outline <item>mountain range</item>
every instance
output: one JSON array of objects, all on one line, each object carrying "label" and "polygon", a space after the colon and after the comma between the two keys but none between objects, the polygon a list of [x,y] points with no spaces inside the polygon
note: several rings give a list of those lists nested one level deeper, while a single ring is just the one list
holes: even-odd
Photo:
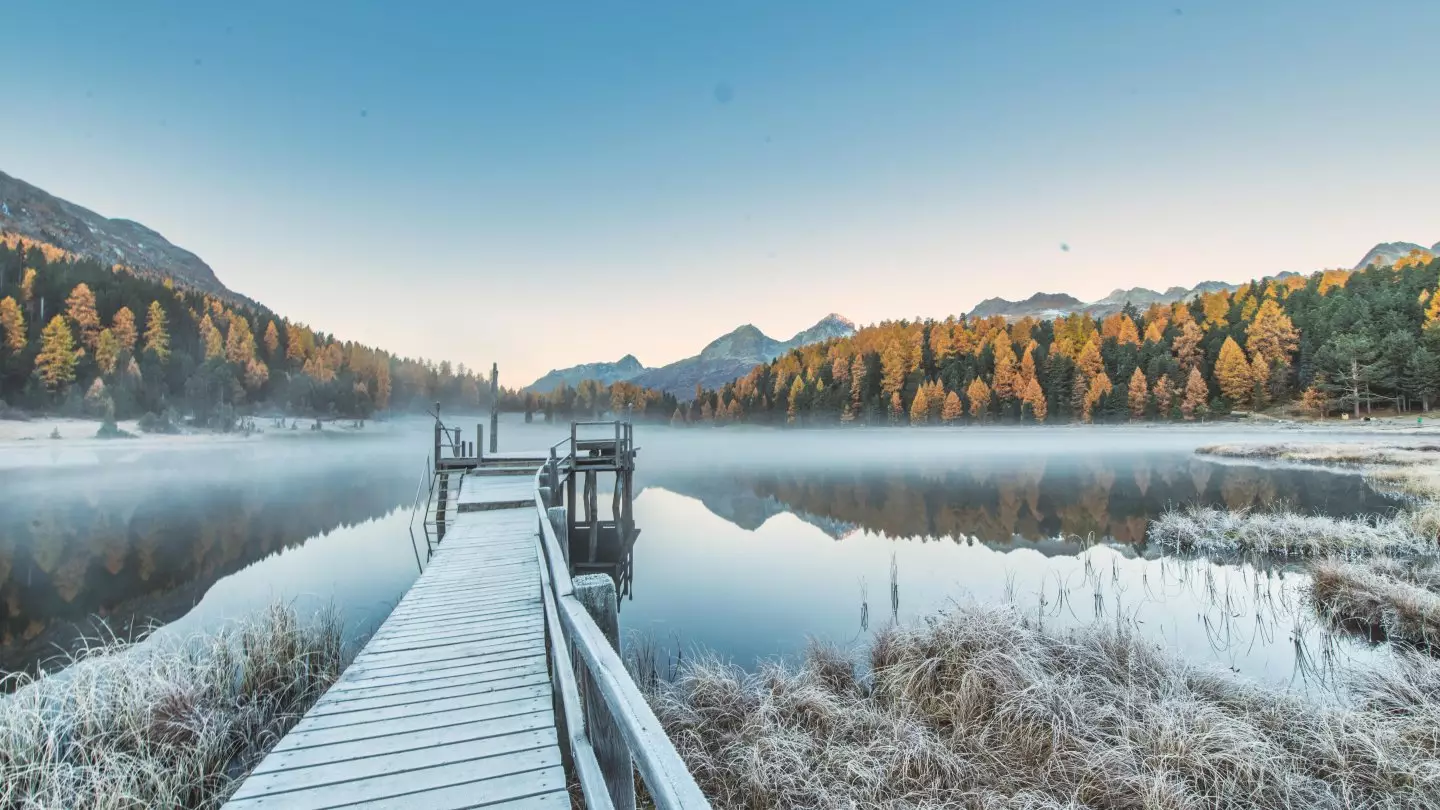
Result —
[{"label": "mountain range", "polygon": [[713,388],[741,376],[756,365],[772,360],[792,349],[855,333],[855,325],[848,319],[833,313],[785,341],[773,339],[751,324],[745,324],[707,344],[698,354],[661,367],[646,368],[631,354],[613,363],[593,363],[553,370],[531,384],[525,390],[540,393],[549,392],[562,383],[572,386],[585,379],[598,379],[607,384],[619,381],[627,381],[684,397],[692,392],[697,384]]},{"label": "mountain range", "polygon": [[1037,293],[1024,300],[1014,301],[1001,298],[992,298],[982,301],[967,314],[971,317],[983,318],[999,315],[1013,320],[1028,317],[1047,319],[1065,316],[1075,312],[1081,312],[1096,317],[1102,317],[1121,311],[1129,303],[1142,310],[1153,304],[1170,304],[1191,299],[1201,294],[1221,290],[1234,290],[1239,286],[1216,281],[1205,281],[1190,288],[1175,286],[1161,292],[1141,287],[1114,290],[1104,298],[1091,302],[1085,302],[1071,295],[1063,293]]},{"label": "mountain range", "polygon": [[106,218],[90,210],[60,198],[0,171],[0,233],[17,235],[31,241],[46,243],[69,253],[99,261],[107,265],[124,265],[140,275],[155,275],[209,293],[238,298],[222,284],[210,266],[194,254],[171,243],[158,233],[132,220]]}]

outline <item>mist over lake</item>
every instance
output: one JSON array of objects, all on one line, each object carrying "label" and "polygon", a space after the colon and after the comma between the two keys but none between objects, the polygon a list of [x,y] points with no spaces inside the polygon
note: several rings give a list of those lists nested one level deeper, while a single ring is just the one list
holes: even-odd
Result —
[{"label": "mist over lake", "polygon": [[[706,648],[749,668],[763,657],[797,654],[811,637],[850,645],[892,620],[911,624],[959,600],[1013,600],[1052,626],[1133,619],[1159,642],[1265,681],[1285,681],[1296,669],[1292,630],[1318,646],[1321,630],[1300,607],[1304,575],[1278,564],[1261,568],[1171,559],[1144,543],[1147,520],[1167,509],[1192,503],[1260,510],[1282,506],[1327,516],[1384,513],[1395,503],[1351,473],[1226,463],[1194,457],[1195,446],[1256,435],[1237,427],[970,428],[897,431],[674,428],[640,425],[632,576],[621,598],[621,628],[674,649]],[[0,661],[8,672],[54,662],[82,636],[112,633],[127,636],[155,623],[172,635],[205,631],[282,598],[308,610],[333,602],[355,638],[379,624],[416,576],[425,553],[424,528],[411,512],[431,438],[426,420],[401,420],[315,436],[274,430],[241,442],[174,444],[26,446],[23,465],[0,469],[0,485],[12,496],[0,516]],[[501,428],[501,449],[547,446],[569,430],[507,416]]]}]

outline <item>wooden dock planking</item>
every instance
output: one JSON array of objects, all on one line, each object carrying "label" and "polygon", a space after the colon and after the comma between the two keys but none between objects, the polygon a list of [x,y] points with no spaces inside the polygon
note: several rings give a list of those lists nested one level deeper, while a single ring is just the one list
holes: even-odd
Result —
[{"label": "wooden dock planking", "polygon": [[[225,806],[234,810],[415,807],[439,810],[479,807],[512,810],[568,808],[547,658],[532,476],[493,475],[484,465],[450,486],[450,502],[455,505],[433,560],[342,676],[248,777]],[[540,462],[542,454],[518,453],[484,460],[496,468]]]}]

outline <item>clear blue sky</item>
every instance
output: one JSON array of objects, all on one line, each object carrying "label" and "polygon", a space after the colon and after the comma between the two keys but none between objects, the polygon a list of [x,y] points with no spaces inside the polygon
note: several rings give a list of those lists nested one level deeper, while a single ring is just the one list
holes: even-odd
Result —
[{"label": "clear blue sky", "polygon": [[[205,258],[228,285],[313,326],[405,354],[500,365],[510,383],[526,382],[551,367],[635,354],[652,366],[682,357],[743,321],[783,338],[833,310],[860,321],[966,311],[981,298],[1059,290],[1094,299],[1121,285],[1158,287],[1352,264],[1377,240],[1440,240],[1440,70],[1434,66],[1440,3],[1333,0],[1254,2],[1026,2],[309,3],[71,2],[5,0],[0,169],[104,214],[139,220]],[[564,334],[576,319],[597,327],[578,337]]]}]

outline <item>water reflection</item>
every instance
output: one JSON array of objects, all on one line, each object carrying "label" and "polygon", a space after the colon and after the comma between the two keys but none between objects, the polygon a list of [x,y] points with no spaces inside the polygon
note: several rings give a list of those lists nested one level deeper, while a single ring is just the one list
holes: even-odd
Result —
[{"label": "water reflection", "polygon": [[1206,661],[1263,681],[1311,690],[1343,662],[1380,653],[1332,634],[1308,604],[1308,575],[1293,566],[1228,564],[1165,557],[1143,545],[1148,519],[1171,506],[1198,502],[1237,508],[1289,505],[1307,511],[1342,514],[1393,509],[1393,503],[1355,476],[1303,469],[1270,469],[1217,464],[1174,453],[1106,456],[1086,459],[977,459],[924,469],[868,468],[656,473],[636,502],[637,519],[647,532],[634,551],[635,579],[641,584],[624,624],[628,630],[709,648],[748,667],[757,658],[796,652],[812,637],[857,644],[884,623],[917,621],[959,600],[1011,601],[1045,627],[1067,628],[1101,621],[1130,627],[1196,663]]},{"label": "water reflection", "polygon": [[6,493],[0,517],[0,671],[27,670],[68,651],[78,637],[108,631],[124,637],[151,623],[167,623],[188,613],[216,582],[306,540],[368,522],[407,504],[414,487],[412,464],[399,462],[414,453],[399,442],[364,444],[362,454],[315,447],[227,449],[222,459],[207,453],[148,453],[94,466],[35,468],[0,472],[0,490]]},{"label": "water reflection", "polygon": [[1197,503],[1232,509],[1267,508],[1283,504],[1305,512],[1340,515],[1392,511],[1393,501],[1368,487],[1360,477],[1320,470],[1273,468],[1221,463],[1173,454],[1098,456],[1087,459],[1044,458],[956,460],[951,466],[916,469],[847,468],[748,471],[735,468],[654,476],[653,484],[700,500],[710,511],[744,529],[753,530],[778,513],[790,513],[838,540],[860,530],[897,538],[960,540],[973,537],[990,544],[1031,544],[1045,554],[1077,554],[1082,539],[1141,545],[1149,518],[1172,506]]}]

